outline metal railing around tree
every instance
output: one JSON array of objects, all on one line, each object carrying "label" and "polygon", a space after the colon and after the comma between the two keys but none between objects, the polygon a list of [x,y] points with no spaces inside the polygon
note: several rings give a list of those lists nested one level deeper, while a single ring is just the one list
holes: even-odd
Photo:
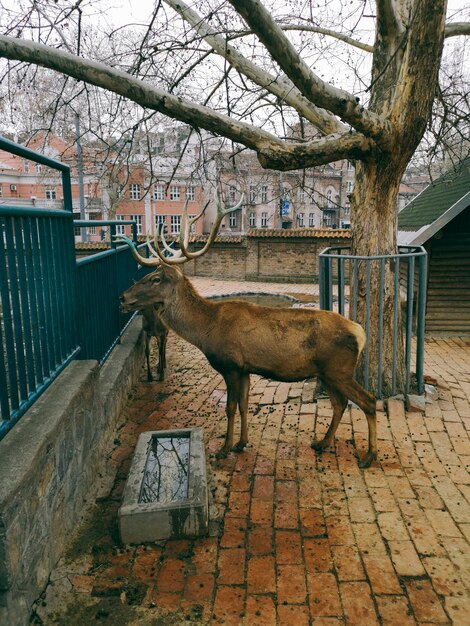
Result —
[{"label": "metal railing around tree", "polygon": [[[354,321],[358,321],[358,312],[361,307],[364,313],[361,319],[367,336],[362,369],[363,382],[366,389],[374,389],[379,399],[384,395],[383,385],[384,369],[384,321],[387,316],[392,325],[391,356],[386,359],[392,372],[388,372],[391,383],[388,395],[409,394],[411,390],[420,394],[424,393],[424,344],[427,274],[427,254],[423,246],[399,246],[396,255],[360,256],[349,254],[350,247],[339,246],[325,249],[319,256],[320,309],[336,311]],[[392,275],[392,295],[385,299],[386,272]],[[405,376],[401,385],[399,375],[400,353],[404,353]],[[415,355],[415,370],[413,379],[412,364],[413,351]],[[377,364],[377,369],[372,371],[371,361]],[[370,347],[373,342],[375,352],[372,356]]]}]

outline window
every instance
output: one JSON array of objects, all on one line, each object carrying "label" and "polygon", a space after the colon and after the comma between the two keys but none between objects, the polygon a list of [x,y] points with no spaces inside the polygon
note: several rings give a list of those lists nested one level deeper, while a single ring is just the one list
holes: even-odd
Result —
[{"label": "window", "polygon": [[267,185],[262,185],[261,188],[261,202],[263,203],[267,203],[268,201],[268,189]]},{"label": "window", "polygon": [[324,226],[328,226],[327,227],[331,225],[332,221],[331,215],[327,214],[325,214],[324,217]]},{"label": "window", "polygon": [[133,183],[135,184],[130,184],[130,199],[133,200],[140,200],[141,198],[141,184],[137,184]]},{"label": "window", "polygon": [[174,234],[179,234],[181,229],[181,215],[172,215],[171,218],[171,233]]},{"label": "window", "polygon": [[301,203],[305,203],[306,199],[306,194],[305,189],[301,188],[299,191],[299,199]]},{"label": "window", "polygon": [[[125,235],[125,226],[123,225],[116,225],[116,235]],[[126,219],[126,216],[122,215],[116,215],[116,220],[118,221],[122,221]]]},{"label": "window", "polygon": [[309,213],[309,227],[315,227],[315,214],[313,213]]},{"label": "window", "polygon": [[29,173],[30,171],[30,162],[26,160],[24,160],[23,163],[23,169],[25,173]]},{"label": "window", "polygon": [[354,166],[352,162],[350,161],[348,161],[348,165],[347,167],[348,171],[352,171],[354,170]]},{"label": "window", "polygon": [[[96,227],[94,226],[89,226],[87,229],[87,233],[91,235],[95,235],[96,233]],[[91,221],[96,219],[96,216],[92,214],[87,215],[87,219]]]},{"label": "window", "polygon": [[230,228],[235,228],[237,225],[237,216],[235,212],[234,212],[229,215],[229,224]]},{"label": "window", "polygon": [[155,218],[155,227],[156,231],[158,234],[163,231],[164,232],[166,232],[166,216],[164,215],[156,215]]},{"label": "window", "polygon": [[158,201],[162,201],[165,200],[165,189],[164,185],[160,184],[156,184],[154,187],[154,200]]},{"label": "window", "polygon": [[57,199],[56,188],[54,187],[46,187],[45,190],[45,199],[48,200],[55,200]]},{"label": "window", "polygon": [[142,215],[131,215],[130,218],[134,221],[136,222],[137,228],[137,233],[138,235],[142,234]]},{"label": "window", "polygon": [[189,201],[195,201],[195,187],[193,186],[189,186],[187,187],[186,188],[186,199]]},{"label": "window", "polygon": [[229,200],[230,204],[235,204],[236,202],[237,190],[235,186],[230,186],[229,189]]},{"label": "window", "polygon": [[348,194],[352,192],[353,190],[353,186],[354,186],[352,181],[347,181],[346,184],[346,191]]},{"label": "window", "polygon": [[3,187],[1,183],[0,186],[0,197],[3,197]]},{"label": "window", "polygon": [[333,193],[331,189],[328,189],[326,193],[327,205],[329,207],[333,206],[332,205],[332,195]]},{"label": "window", "polygon": [[172,185],[171,187],[170,185],[170,200],[173,201],[179,201],[181,197],[180,191],[180,187]]},{"label": "window", "polygon": [[344,206],[344,214],[349,215],[350,213],[350,203],[348,202],[346,202]]},{"label": "window", "polygon": [[249,215],[249,227],[256,227],[256,216],[254,212],[250,212]]},{"label": "window", "polygon": [[[197,232],[196,231],[196,222],[195,222],[191,224],[190,232],[193,233]],[[191,220],[195,218],[197,216],[193,215],[189,215],[189,220]]]},{"label": "window", "polygon": [[262,212],[261,215],[261,226],[262,228],[266,228],[267,226],[267,212]]},{"label": "window", "polygon": [[299,213],[297,216],[297,220],[299,228],[300,227],[304,227],[304,213]]},{"label": "window", "polygon": [[36,163],[35,166],[36,173],[41,173],[42,171],[42,164],[38,163]]},{"label": "window", "polygon": [[255,203],[257,194],[256,192],[256,188],[254,185],[250,185],[249,195],[251,204],[252,203]]}]

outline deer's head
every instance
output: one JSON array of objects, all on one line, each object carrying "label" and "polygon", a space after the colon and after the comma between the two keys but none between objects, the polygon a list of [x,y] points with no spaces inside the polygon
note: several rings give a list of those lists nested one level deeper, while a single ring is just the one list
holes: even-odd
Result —
[{"label": "deer's head", "polygon": [[155,271],[147,275],[133,285],[128,289],[122,293],[120,298],[122,311],[127,312],[152,307],[158,308],[165,303],[173,299],[176,286],[182,277],[182,272],[176,267],[166,264],[161,264]]},{"label": "deer's head", "polygon": [[189,218],[187,212],[187,200],[184,206],[182,224],[179,241],[179,250],[174,250],[167,243],[162,230],[160,237],[163,251],[160,247],[157,235],[155,235],[153,244],[147,238],[147,245],[152,255],[149,259],[141,255],[132,241],[124,236],[116,236],[116,240],[125,242],[129,245],[134,258],[143,266],[158,268],[143,278],[121,294],[121,309],[125,312],[136,310],[141,310],[150,306],[159,306],[172,299],[176,286],[183,276],[181,271],[175,266],[204,255],[216,238],[221,223],[224,217],[240,207],[244,198],[243,193],[238,203],[233,207],[222,209],[221,205],[217,202],[217,215],[206,243],[202,249],[194,252],[189,251],[189,239],[192,226],[204,213],[208,205],[208,202],[201,213],[195,217]]}]

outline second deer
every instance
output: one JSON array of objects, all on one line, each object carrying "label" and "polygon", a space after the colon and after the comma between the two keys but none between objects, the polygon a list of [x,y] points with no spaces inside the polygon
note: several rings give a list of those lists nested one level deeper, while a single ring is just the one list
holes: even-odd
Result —
[{"label": "second deer", "polygon": [[168,334],[168,328],[163,322],[157,310],[152,306],[141,310],[143,318],[143,328],[145,335],[145,350],[147,370],[147,379],[149,382],[153,381],[153,377],[150,364],[150,346],[152,337],[155,337],[157,342],[159,358],[157,369],[157,375],[159,382],[164,380],[166,364],[166,346]]}]

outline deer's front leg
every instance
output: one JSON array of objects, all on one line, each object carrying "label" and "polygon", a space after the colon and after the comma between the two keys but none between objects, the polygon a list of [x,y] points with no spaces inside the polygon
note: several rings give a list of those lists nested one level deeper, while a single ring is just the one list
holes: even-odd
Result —
[{"label": "deer's front leg", "polygon": [[216,458],[225,458],[232,449],[233,442],[235,415],[237,407],[240,382],[239,376],[233,373],[224,376],[227,387],[227,403],[226,407],[227,425],[227,429],[224,444],[220,450],[216,454]]}]

